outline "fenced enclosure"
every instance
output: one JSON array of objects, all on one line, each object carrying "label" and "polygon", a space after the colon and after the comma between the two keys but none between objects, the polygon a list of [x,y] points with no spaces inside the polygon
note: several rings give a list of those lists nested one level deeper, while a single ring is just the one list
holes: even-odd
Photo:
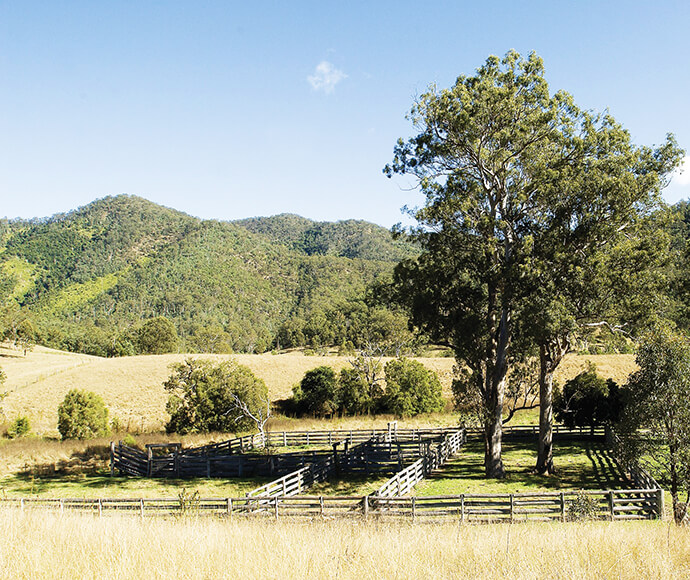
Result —
[{"label": "fenced enclosure", "polygon": [[[368,473],[394,473],[402,468],[404,463],[413,461],[423,455],[420,444],[443,439],[447,434],[456,432],[458,428],[396,430],[390,427],[384,430],[363,430],[276,432],[267,433],[263,438],[257,434],[199,447],[183,449],[179,444],[169,445],[148,445],[145,451],[126,445],[121,441],[117,444],[111,442],[111,475],[117,470],[123,475],[146,477],[169,477],[180,478],[203,477],[243,477],[283,475],[311,464],[326,461],[332,454],[345,471]],[[305,445],[330,446],[333,450],[317,450],[287,453],[253,454],[246,452],[264,447],[296,447]],[[337,450],[334,446],[342,446],[342,450]]]},{"label": "fenced enclosure", "polygon": [[[392,423],[387,429],[371,430],[278,432],[244,437],[184,450],[180,444],[148,445],[145,451],[120,444],[111,444],[111,468],[127,475],[150,477],[244,477],[278,475],[276,479],[249,492],[245,497],[205,498],[180,494],[179,498],[89,499],[8,498],[0,500],[0,506],[8,509],[72,511],[97,515],[116,514],[134,514],[142,516],[208,515],[230,517],[292,517],[315,518],[347,517],[430,521],[436,519],[454,519],[461,523],[544,521],[565,521],[581,519],[632,520],[661,518],[664,512],[663,493],[656,481],[638,464],[618,464],[621,470],[635,489],[620,489],[491,494],[471,494],[420,496],[410,495],[415,485],[433,471],[443,467],[448,458],[462,450],[467,437],[479,438],[481,431],[448,428],[438,429],[396,429]],[[392,474],[391,478],[372,495],[329,496],[307,495],[309,487],[337,473]],[[617,456],[615,435],[603,429],[554,429],[560,437],[603,440],[605,436]],[[534,437],[537,428],[530,426],[505,429],[506,438]],[[277,453],[257,452],[264,444],[271,448],[308,445],[324,448]]]}]

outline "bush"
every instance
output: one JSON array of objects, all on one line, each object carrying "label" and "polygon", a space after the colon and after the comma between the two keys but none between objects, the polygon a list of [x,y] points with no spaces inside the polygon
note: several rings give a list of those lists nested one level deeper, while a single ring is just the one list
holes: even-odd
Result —
[{"label": "bush", "polygon": [[24,416],[20,416],[11,424],[7,432],[7,436],[12,439],[25,436],[31,431],[30,423],[28,418]]},{"label": "bush", "polygon": [[166,407],[171,416],[170,420],[166,425],[166,432],[182,434],[192,433],[242,431],[250,429],[257,424],[251,417],[237,409],[238,399],[246,403],[248,410],[256,416],[265,415],[268,398],[268,391],[264,381],[256,377],[250,369],[233,361],[226,361],[216,365],[211,361],[189,359],[182,363],[172,365],[173,373],[164,384],[165,389],[172,393]]},{"label": "bush", "polygon": [[358,370],[354,368],[343,368],[340,373],[339,378],[339,385],[340,391],[339,395],[340,407],[340,411],[345,414],[354,415],[369,413],[374,412],[379,401],[371,397],[370,387],[366,380],[365,376]]},{"label": "bush", "polygon": [[442,411],[445,405],[442,396],[442,388],[436,373],[428,369],[418,361],[404,358],[389,361],[385,366],[386,389],[383,401],[383,410],[401,417],[417,415],[418,414]]},{"label": "bush", "polygon": [[570,428],[577,427],[596,426],[617,421],[621,408],[621,399],[619,387],[611,378],[607,380],[597,375],[595,366],[591,363],[588,368],[572,379],[566,382],[561,393],[557,394],[556,401],[556,419]]},{"label": "bush", "polygon": [[109,433],[108,410],[105,406],[103,399],[95,393],[81,390],[75,389],[69,391],[58,408],[58,429],[63,439],[84,439],[104,436]]},{"label": "bush", "polygon": [[136,332],[136,340],[139,350],[143,354],[163,354],[177,351],[179,339],[175,326],[171,321],[164,317],[157,317],[148,320],[141,325]]},{"label": "bush", "polygon": [[321,366],[306,372],[299,385],[293,389],[293,397],[299,412],[321,417],[334,414],[339,407],[338,394],[338,384],[334,370],[327,366]]}]

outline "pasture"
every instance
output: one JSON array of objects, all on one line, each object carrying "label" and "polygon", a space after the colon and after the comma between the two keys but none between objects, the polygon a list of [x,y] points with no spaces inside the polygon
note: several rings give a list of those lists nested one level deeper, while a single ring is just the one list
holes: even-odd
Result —
[{"label": "pasture", "polygon": [[[168,418],[165,408],[168,396],[162,385],[170,374],[170,365],[190,357],[224,360],[231,357],[248,367],[267,384],[271,398],[275,400],[290,397],[292,387],[300,381],[306,371],[322,365],[330,366],[337,370],[347,366],[349,358],[340,356],[305,356],[300,350],[278,354],[196,355],[176,354],[140,356],[116,358],[102,358],[53,350],[38,346],[26,356],[16,350],[0,347],[0,367],[6,372],[7,380],[2,389],[10,393],[2,404],[7,421],[21,415],[28,416],[35,434],[56,436],[57,408],[69,389],[78,388],[92,391],[102,396],[111,413],[129,432],[159,432]],[[633,355],[570,355],[560,366],[556,379],[562,382],[574,376],[584,368],[588,359],[596,364],[600,375],[622,382],[635,368]],[[427,357],[417,359],[427,367],[438,373],[446,398],[450,401],[454,362],[453,358]],[[367,418],[337,420],[329,422],[329,428],[347,428],[351,425],[364,427],[372,421]],[[450,416],[406,422],[409,426],[443,422],[450,425],[456,417]],[[283,422],[272,425],[274,429],[292,428]],[[531,413],[530,420],[535,421],[537,416]]]}]

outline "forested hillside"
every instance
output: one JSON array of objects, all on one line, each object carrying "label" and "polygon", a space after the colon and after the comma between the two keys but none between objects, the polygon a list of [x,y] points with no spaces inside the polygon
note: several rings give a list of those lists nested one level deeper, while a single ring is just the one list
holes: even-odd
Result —
[{"label": "forested hillside", "polygon": [[[414,255],[415,248],[392,239],[388,231],[371,223],[353,221],[320,224],[292,214],[230,222],[201,220],[134,196],[122,196],[103,198],[75,211],[39,220],[0,223],[0,287],[5,311],[3,323],[10,335],[33,334],[36,341],[58,348],[108,356],[177,349],[202,352],[261,352],[273,348],[332,345],[351,347],[372,336],[406,341],[406,318],[384,307],[373,307],[364,300],[368,286],[387,277],[400,259]],[[157,345],[157,336],[166,343]]]}]

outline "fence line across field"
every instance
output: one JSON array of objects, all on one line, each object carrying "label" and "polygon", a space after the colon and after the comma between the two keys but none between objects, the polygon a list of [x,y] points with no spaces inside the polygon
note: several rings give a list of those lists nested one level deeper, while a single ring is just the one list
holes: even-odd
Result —
[{"label": "fence line across field", "polygon": [[409,519],[414,520],[453,519],[463,523],[546,521],[565,521],[577,516],[572,509],[583,496],[593,499],[591,518],[614,521],[659,519],[663,513],[663,492],[659,489],[574,491],[516,494],[465,494],[450,496],[418,497],[340,496],[312,496],[300,495],[288,497],[199,498],[191,501],[177,498],[91,499],[59,498],[0,498],[0,507],[8,510],[35,511],[79,512],[101,516],[109,514],[127,514],[141,516],[210,515],[232,517],[302,517],[313,518],[350,517],[386,519]]}]

